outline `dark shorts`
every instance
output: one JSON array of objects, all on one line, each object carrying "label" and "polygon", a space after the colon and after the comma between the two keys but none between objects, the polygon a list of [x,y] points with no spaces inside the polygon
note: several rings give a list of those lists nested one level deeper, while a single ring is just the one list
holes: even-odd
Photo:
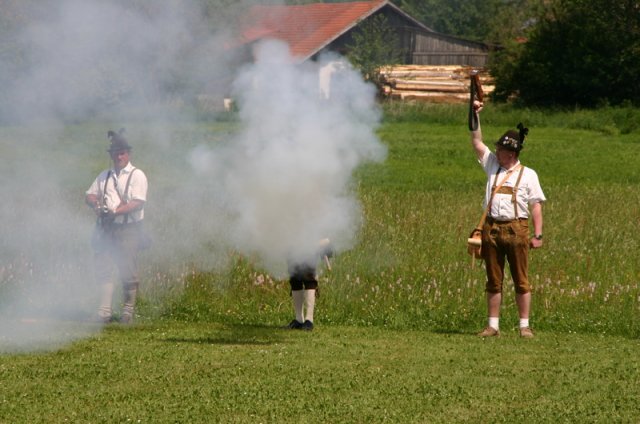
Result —
[{"label": "dark shorts", "polygon": [[528,277],[529,226],[527,218],[504,222],[500,222],[487,219],[483,227],[482,236],[482,256],[485,262],[487,278],[486,291],[492,293],[502,293],[505,263],[509,262],[509,267],[514,283],[515,291],[520,294],[531,292]]},{"label": "dark shorts", "polygon": [[307,264],[290,264],[289,269],[290,277],[289,282],[291,286],[291,290],[294,291],[306,289],[306,290],[317,289],[318,285],[316,278],[316,268]]},{"label": "dark shorts", "polygon": [[105,229],[95,229],[98,233],[93,245],[94,249],[94,263],[96,282],[100,284],[110,282],[114,264],[118,271],[120,280],[123,284],[135,284],[139,282],[138,270],[139,232],[139,227],[135,224],[114,224]]}]

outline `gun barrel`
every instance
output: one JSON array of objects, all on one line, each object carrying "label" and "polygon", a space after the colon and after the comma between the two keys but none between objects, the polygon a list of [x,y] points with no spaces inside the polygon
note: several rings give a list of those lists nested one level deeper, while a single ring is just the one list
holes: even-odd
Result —
[{"label": "gun barrel", "polygon": [[475,95],[478,101],[482,102],[484,97],[484,93],[482,87],[479,76],[479,72],[476,70],[472,70],[470,74],[471,83],[475,86]]}]

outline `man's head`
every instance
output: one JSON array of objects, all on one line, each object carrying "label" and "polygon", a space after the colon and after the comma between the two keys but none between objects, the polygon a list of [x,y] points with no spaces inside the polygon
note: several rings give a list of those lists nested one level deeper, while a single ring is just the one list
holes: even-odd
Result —
[{"label": "man's head", "polygon": [[522,123],[519,123],[517,127],[518,131],[514,130],[509,130],[502,135],[495,144],[497,149],[502,149],[511,151],[516,153],[516,158],[524,146],[525,139],[528,133],[528,128],[525,128]]},{"label": "man's head", "polygon": [[113,131],[108,131],[108,137],[110,141],[110,145],[108,151],[114,164],[114,166],[118,171],[124,168],[129,162],[129,155],[131,148],[124,136],[124,129],[120,129],[117,133]]}]

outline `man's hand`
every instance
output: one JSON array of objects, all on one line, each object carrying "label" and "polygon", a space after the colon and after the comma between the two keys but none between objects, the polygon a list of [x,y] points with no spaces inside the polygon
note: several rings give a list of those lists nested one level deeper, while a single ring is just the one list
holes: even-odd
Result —
[{"label": "man's hand", "polygon": [[102,209],[99,201],[97,196],[94,194],[88,194],[85,198],[85,203],[92,209],[96,216],[101,216],[102,212]]},{"label": "man's hand", "polygon": [[116,215],[121,215],[133,212],[139,210],[143,208],[145,202],[141,200],[135,200],[135,199],[128,202],[122,202],[114,209],[113,214]]},{"label": "man's hand", "polygon": [[542,239],[538,239],[534,237],[533,236],[530,240],[530,246],[532,249],[536,249],[541,248],[543,244],[543,240]]},{"label": "man's hand", "polygon": [[97,217],[103,215],[103,209],[100,205],[99,202],[96,202],[93,207],[93,210]]}]

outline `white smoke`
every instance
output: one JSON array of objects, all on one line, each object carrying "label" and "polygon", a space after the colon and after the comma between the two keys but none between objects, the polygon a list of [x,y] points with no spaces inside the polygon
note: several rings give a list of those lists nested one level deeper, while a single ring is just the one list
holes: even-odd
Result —
[{"label": "white smoke", "polygon": [[320,239],[329,237],[340,251],[351,246],[361,223],[361,212],[351,184],[353,171],[365,161],[380,161],[387,152],[374,133],[380,115],[375,103],[375,88],[364,82],[356,71],[347,67],[335,78],[332,89],[336,95],[327,100],[322,97],[319,85],[319,70],[340,58],[329,56],[317,61],[296,66],[286,44],[272,40],[259,43],[254,49],[255,63],[245,67],[234,82],[234,93],[239,104],[242,129],[226,150],[214,153],[211,165],[222,192],[226,193],[225,205],[232,219],[232,244],[244,253],[258,253],[270,271],[282,276],[282,268],[277,267],[287,258],[302,262],[312,257]]},{"label": "white smoke", "polygon": [[[223,92],[220,81],[233,76],[234,52],[226,47],[231,28],[209,28],[197,1],[132,3],[115,0],[71,0],[37,1],[11,2],[12,7],[24,7],[14,16],[30,15],[15,32],[19,54],[5,56],[12,49],[0,44],[0,82],[8,82],[0,95],[0,122],[22,122],[22,126],[5,126],[0,136],[0,199],[0,239],[0,351],[53,348],[99,330],[100,326],[80,322],[97,310],[97,287],[93,281],[91,249],[88,242],[95,216],[83,205],[84,192],[98,173],[109,165],[106,132],[124,126],[133,149],[132,162],[148,174],[149,192],[145,217],[155,243],[144,259],[157,265],[190,261],[214,269],[225,264],[224,254],[230,248],[257,258],[275,276],[285,275],[287,259],[308,260],[320,238],[329,237],[338,251],[352,247],[362,224],[360,207],[354,192],[352,174],[364,162],[382,160],[387,152],[374,133],[380,117],[373,88],[348,66],[332,78],[330,97],[319,86],[319,71],[342,60],[336,56],[296,65],[282,42],[263,42],[255,47],[255,62],[241,69],[232,86],[241,121],[239,130],[198,135],[197,140],[209,139],[211,143],[194,145],[187,135],[206,127],[191,125],[183,107],[179,123],[173,126],[175,105],[203,91]],[[69,139],[66,126],[69,121],[77,123],[74,132],[87,126],[86,140]],[[87,117],[101,116],[105,125],[87,124]],[[176,86],[185,70],[189,83]],[[20,73],[11,66],[22,65]]]},{"label": "white smoke", "polygon": [[[123,2],[116,0],[26,0],[3,4],[0,27],[0,122],[5,125],[0,135],[0,173],[3,183],[0,187],[0,240],[0,351],[28,350],[53,347],[99,330],[99,326],[83,322],[97,310],[97,287],[93,280],[91,249],[88,242],[95,217],[83,205],[84,192],[98,173],[109,165],[106,131],[124,126],[135,111],[150,121],[165,121],[176,110],[165,107],[178,99],[193,97],[195,88],[205,86],[204,70],[214,61],[217,65],[210,70],[213,77],[225,72],[228,64],[220,38],[225,29],[215,34],[210,30],[197,2],[189,0],[174,2]],[[107,121],[98,134],[87,124],[86,140],[69,139],[65,124],[82,124],[98,115]],[[151,124],[146,131],[135,131],[130,136],[144,139],[150,133],[161,154],[174,150],[174,146],[163,130]],[[131,139],[135,153],[155,150]],[[192,85],[176,86],[182,79],[192,81]]]},{"label": "white smoke", "polygon": [[74,172],[81,173],[76,166],[71,167],[64,161],[50,161],[51,152],[62,147],[56,144],[56,133],[42,133],[36,128],[5,128],[0,139],[0,147],[3,151],[1,173],[3,182],[0,195],[3,200],[0,204],[0,237],[2,241],[0,265],[0,351],[31,350],[57,347],[66,342],[96,331],[97,327],[92,325],[78,325],[78,320],[90,305],[93,287],[89,266],[91,259],[87,254],[85,235],[91,228],[90,222],[79,219],[78,196],[74,196],[66,189]]}]

